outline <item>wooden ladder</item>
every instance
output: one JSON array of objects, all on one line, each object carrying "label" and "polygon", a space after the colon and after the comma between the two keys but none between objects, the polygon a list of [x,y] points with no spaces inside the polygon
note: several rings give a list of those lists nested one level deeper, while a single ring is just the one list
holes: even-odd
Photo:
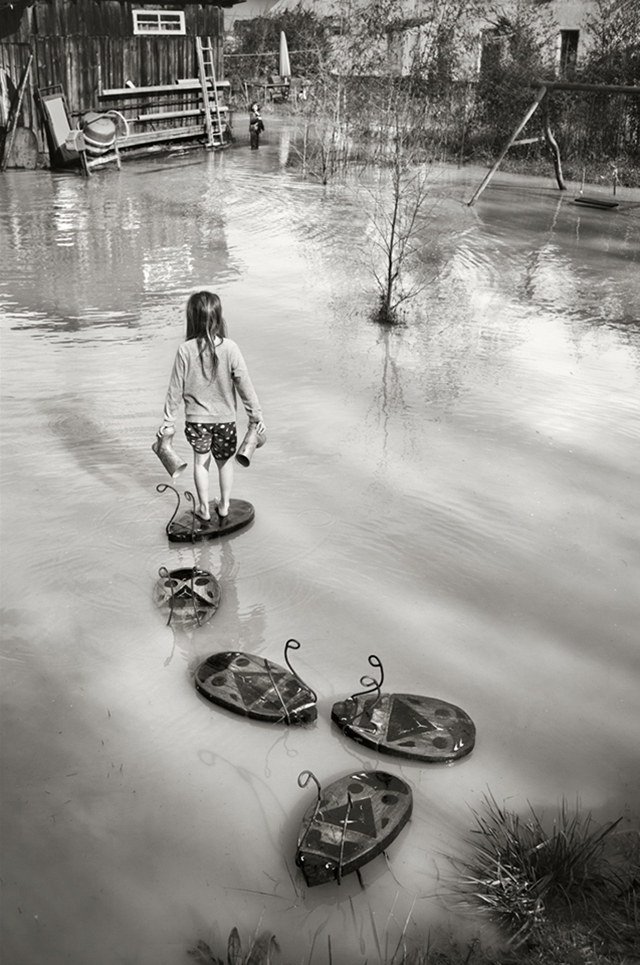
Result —
[{"label": "wooden ladder", "polygon": [[[207,138],[206,146],[210,148],[221,147],[224,143],[222,122],[217,87],[213,55],[214,51],[210,38],[205,38],[195,37],[199,72],[199,77],[202,90],[205,129]],[[212,108],[215,112],[215,124],[211,114]],[[213,106],[211,102],[211,93],[213,97]]]}]

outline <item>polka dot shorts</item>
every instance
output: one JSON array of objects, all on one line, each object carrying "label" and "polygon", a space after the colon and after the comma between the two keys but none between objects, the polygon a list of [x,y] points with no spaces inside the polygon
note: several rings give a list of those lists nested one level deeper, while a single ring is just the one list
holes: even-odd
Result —
[{"label": "polka dot shorts", "polygon": [[237,447],[237,432],[235,423],[209,424],[186,422],[185,427],[185,435],[189,443],[195,452],[202,454],[211,452],[215,460],[223,461],[233,457]]}]

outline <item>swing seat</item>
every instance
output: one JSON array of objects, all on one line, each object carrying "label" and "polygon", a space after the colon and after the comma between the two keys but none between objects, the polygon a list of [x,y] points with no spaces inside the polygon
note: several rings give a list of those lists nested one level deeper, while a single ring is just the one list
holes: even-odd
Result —
[{"label": "swing seat", "polygon": [[579,196],[574,199],[574,203],[589,206],[605,209],[612,209],[618,207],[619,203],[618,201],[602,197],[592,196]]}]

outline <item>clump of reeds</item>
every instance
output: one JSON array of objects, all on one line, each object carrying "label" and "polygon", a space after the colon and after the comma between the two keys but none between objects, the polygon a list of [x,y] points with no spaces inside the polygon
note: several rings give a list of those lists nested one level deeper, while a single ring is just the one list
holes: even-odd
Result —
[{"label": "clump of reeds", "polygon": [[203,941],[199,941],[195,947],[189,950],[189,954],[195,959],[198,965],[272,965],[274,953],[280,950],[275,936],[266,932],[254,935],[247,953],[243,954],[241,942],[238,930],[234,927],[229,936],[226,961],[214,955],[209,945]]},{"label": "clump of reeds", "polygon": [[640,865],[637,845],[632,846],[625,835],[625,854],[618,860],[612,858],[610,843],[613,833],[622,819],[599,826],[577,807],[572,811],[563,799],[549,830],[532,808],[525,819],[501,806],[488,794],[480,812],[473,811],[476,824],[470,854],[463,862],[460,884],[465,900],[487,911],[492,919],[508,931],[511,949],[518,948],[526,942],[542,944],[552,936],[577,930],[600,946],[614,941],[638,948],[638,888],[640,884]]}]

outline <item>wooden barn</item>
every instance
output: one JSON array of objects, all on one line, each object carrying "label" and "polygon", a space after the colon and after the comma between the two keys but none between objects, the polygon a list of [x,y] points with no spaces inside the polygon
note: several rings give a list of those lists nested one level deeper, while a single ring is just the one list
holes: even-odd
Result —
[{"label": "wooden barn", "polygon": [[[69,160],[59,142],[67,125],[74,133],[83,126],[85,116],[110,117],[117,131],[116,154],[140,153],[198,137],[210,147],[221,145],[227,132],[223,54],[223,9],[242,0],[201,0],[197,3],[162,0],[147,5],[126,0],[0,0],[0,155],[3,166],[29,166],[34,152],[57,165]],[[12,139],[13,157],[6,156]]]}]

